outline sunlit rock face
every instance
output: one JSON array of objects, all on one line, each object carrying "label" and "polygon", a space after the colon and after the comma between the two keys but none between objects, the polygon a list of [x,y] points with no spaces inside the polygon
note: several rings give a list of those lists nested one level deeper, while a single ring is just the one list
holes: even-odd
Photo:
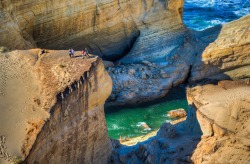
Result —
[{"label": "sunlit rock face", "polygon": [[114,60],[120,58],[131,49],[135,40],[141,35],[153,35],[158,36],[166,32],[160,28],[171,30],[179,29],[182,26],[181,21],[182,10],[183,4],[183,0],[171,0],[167,1],[149,0],[140,0],[130,1],[120,0],[116,1],[112,0],[98,1],[94,0],[72,1],[58,1],[60,0],[51,1],[47,0],[43,1],[13,1],[3,0],[0,6],[1,10],[0,17],[1,28],[0,35],[1,35],[0,44],[11,49],[25,49],[35,47],[42,47],[54,49],[82,48],[87,47],[94,53],[105,58]]},{"label": "sunlit rock face", "polygon": [[[215,41],[210,43],[205,49],[200,57],[197,57],[194,63],[193,68],[191,74],[190,82],[192,82],[204,79],[214,79],[218,80],[227,79],[242,79],[250,77],[250,44],[250,30],[249,26],[250,22],[250,15],[249,15],[237,20],[224,25],[221,29],[218,36]],[[203,32],[208,32],[216,28],[214,28]]]},{"label": "sunlit rock face", "polygon": [[[69,161],[75,163],[95,163],[99,161],[107,162],[111,152],[111,145],[107,133],[107,128],[103,108],[105,101],[111,93],[112,83],[111,79],[105,69],[100,58],[92,56],[87,59],[77,58],[69,58],[67,51],[61,51],[47,50],[46,53],[40,56],[40,49],[33,49],[29,50],[20,50],[2,53],[0,55],[1,66],[0,79],[0,122],[1,156],[0,163],[14,162],[24,160],[28,163],[60,163],[65,161]],[[81,52],[76,52],[75,55],[80,55]]]},{"label": "sunlit rock face", "polygon": [[249,99],[250,95],[250,84],[248,80],[244,82],[236,81],[222,81],[217,84],[219,85],[207,85],[194,87],[188,90],[187,92],[189,103],[193,105],[197,110],[197,118],[203,134],[202,140],[200,141],[191,158],[194,163],[227,163],[230,158],[229,163],[248,163],[250,159],[249,154],[249,149],[250,141],[248,136],[250,135],[249,117],[250,107],[250,103]]}]

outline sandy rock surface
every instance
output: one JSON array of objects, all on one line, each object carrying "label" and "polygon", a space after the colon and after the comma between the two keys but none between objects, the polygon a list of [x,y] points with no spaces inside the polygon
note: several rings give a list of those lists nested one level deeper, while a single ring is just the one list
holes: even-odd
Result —
[{"label": "sandy rock surface", "polygon": [[[192,68],[190,81],[195,81],[205,79],[218,79],[216,80],[231,79],[235,80],[238,79],[249,78],[250,62],[250,25],[249,27],[250,21],[250,15],[243,17],[238,20],[233,21],[222,26],[218,35],[215,41],[210,43],[205,49],[202,53],[202,55],[196,59],[195,63]],[[203,32],[210,32],[208,30]]]},{"label": "sandy rock surface", "polygon": [[[76,102],[80,106],[75,106],[61,107],[63,112],[67,107],[67,112],[71,113],[70,109],[80,110],[83,109],[89,110],[98,108],[102,117],[105,117],[102,113],[103,104],[110,94],[112,83],[110,78],[104,68],[100,59],[94,56],[87,59],[82,59],[81,57],[69,58],[68,51],[59,51],[47,50],[46,53],[40,56],[40,49],[33,49],[24,51],[18,50],[0,54],[0,87],[0,118],[1,154],[1,163],[8,161],[23,160],[29,153],[37,137],[44,125],[48,124],[52,120],[57,124],[57,120],[50,117],[61,119],[61,116],[55,116],[51,109],[57,104],[59,100],[63,101],[68,95],[81,86],[90,85],[88,89],[82,90],[82,94],[89,95],[84,99],[80,97],[76,100],[87,102],[87,106],[81,106],[82,102]],[[104,143],[108,144],[107,135],[107,131],[104,119],[100,119],[103,130],[101,135],[106,136]],[[75,52],[76,56],[80,55],[80,52]],[[84,80],[90,83],[83,84]],[[61,130],[59,125],[57,132]]]},{"label": "sandy rock surface", "polygon": [[186,117],[187,115],[187,111],[186,113],[185,109],[175,109],[177,110],[172,110],[168,112],[168,116],[172,118],[181,117]]},{"label": "sandy rock surface", "polygon": [[249,163],[250,159],[250,154],[249,147],[250,141],[248,136],[250,135],[250,114],[250,100],[249,102],[250,94],[250,88],[249,81],[242,82],[232,81],[222,81],[215,85],[211,85],[199,86],[192,88],[188,91],[188,98],[190,104],[194,104],[197,109],[197,118],[201,127],[203,133],[203,137],[200,143],[199,143],[192,156],[192,160],[196,163]]}]

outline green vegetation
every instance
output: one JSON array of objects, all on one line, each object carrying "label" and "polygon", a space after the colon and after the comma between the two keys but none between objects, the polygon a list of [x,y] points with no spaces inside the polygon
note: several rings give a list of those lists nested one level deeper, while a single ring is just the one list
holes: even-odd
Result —
[{"label": "green vegetation", "polygon": [[0,48],[0,52],[4,53],[9,51],[10,50],[6,47],[1,46]]},{"label": "green vegetation", "polygon": [[21,164],[23,161],[21,157],[14,157],[13,159],[13,163],[16,164]]}]

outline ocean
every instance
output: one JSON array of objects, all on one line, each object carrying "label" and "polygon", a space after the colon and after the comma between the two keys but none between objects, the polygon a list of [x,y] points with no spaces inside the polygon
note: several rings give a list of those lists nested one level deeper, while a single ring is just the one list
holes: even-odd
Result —
[{"label": "ocean", "polygon": [[185,0],[183,19],[184,22],[187,27],[198,31],[202,31],[203,30],[220,24],[224,24],[231,21],[235,20],[245,15],[250,14],[250,0]]}]

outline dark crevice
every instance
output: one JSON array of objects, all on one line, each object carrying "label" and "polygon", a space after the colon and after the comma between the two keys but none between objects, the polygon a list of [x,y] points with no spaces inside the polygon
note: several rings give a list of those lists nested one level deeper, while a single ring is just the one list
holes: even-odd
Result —
[{"label": "dark crevice", "polygon": [[[127,45],[124,49],[121,54],[113,54],[109,56],[103,54],[103,59],[106,60],[114,62],[119,60],[128,54],[132,49],[136,41],[139,37],[140,35],[140,31],[139,31],[129,40],[131,41],[128,41]],[[97,47],[100,49],[102,48]]]},{"label": "dark crevice", "polygon": [[187,75],[185,78],[185,81],[184,79],[183,84],[188,84],[189,83],[189,79],[190,79],[192,73],[192,69],[193,65],[190,65],[189,68]]}]

